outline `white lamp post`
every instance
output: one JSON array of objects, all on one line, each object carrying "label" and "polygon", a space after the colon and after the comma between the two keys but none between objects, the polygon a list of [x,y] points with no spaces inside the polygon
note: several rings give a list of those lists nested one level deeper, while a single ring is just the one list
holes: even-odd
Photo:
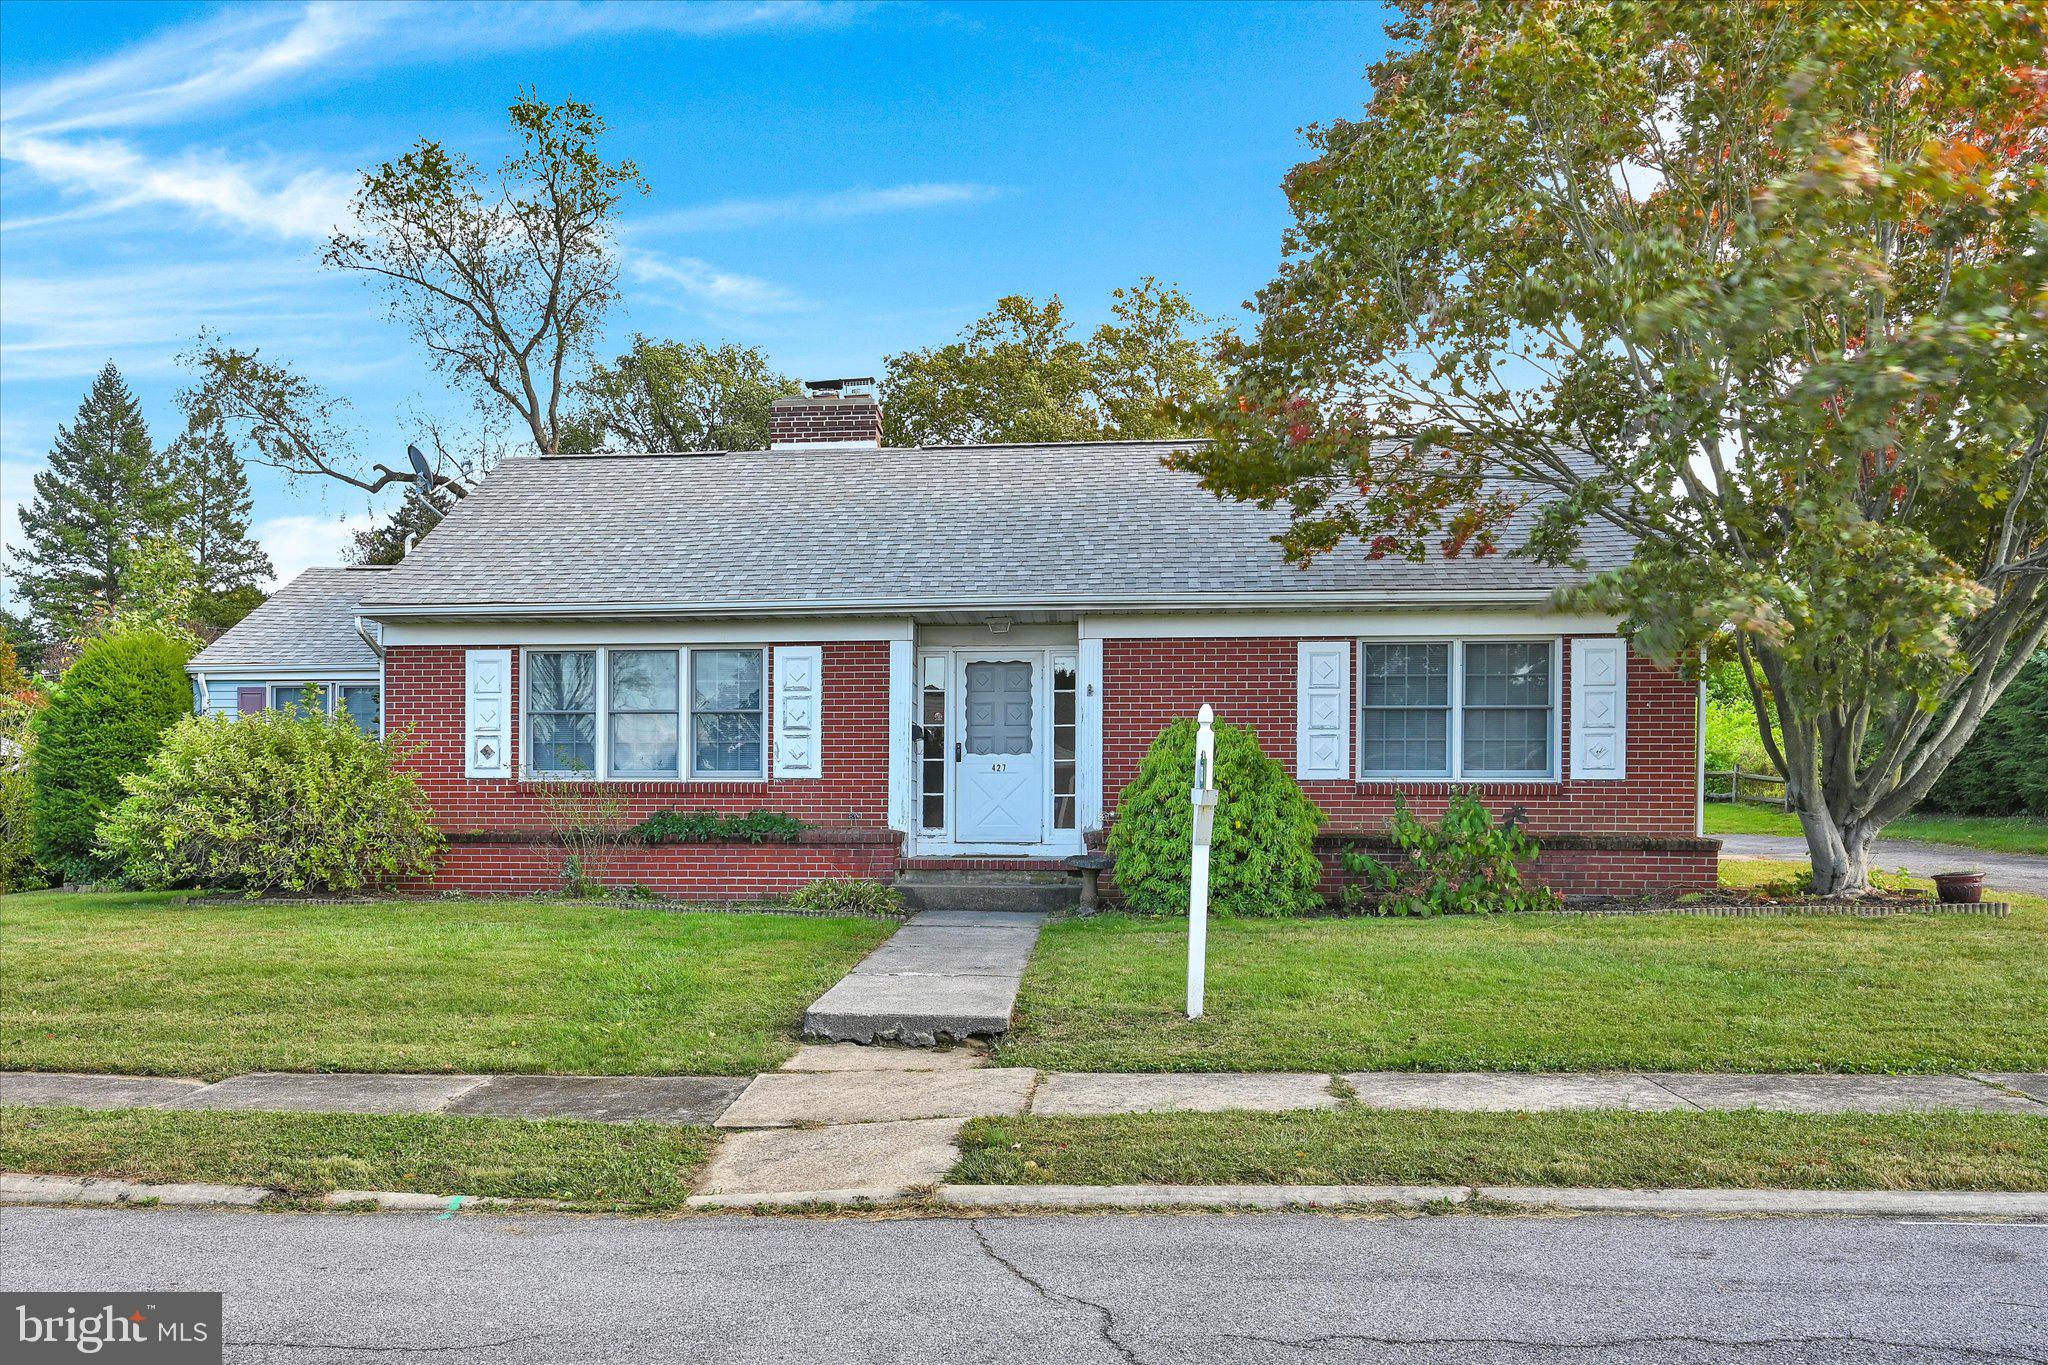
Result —
[{"label": "white lamp post", "polygon": [[1194,781],[1192,792],[1192,857],[1190,895],[1190,927],[1186,1007],[1189,1019],[1201,1018],[1203,1010],[1206,963],[1206,925],[1209,894],[1210,848],[1217,799],[1212,706],[1204,704],[1198,713]]}]

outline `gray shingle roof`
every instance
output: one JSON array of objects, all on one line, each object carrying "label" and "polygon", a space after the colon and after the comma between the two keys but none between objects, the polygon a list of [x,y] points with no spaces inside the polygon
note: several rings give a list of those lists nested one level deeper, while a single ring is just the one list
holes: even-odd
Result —
[{"label": "gray shingle roof", "polygon": [[[1219,500],[1159,461],[1176,443],[1094,443],[506,460],[404,560],[365,593],[366,607],[556,609],[578,606],[679,609],[785,605],[803,609],[1200,602],[1328,594],[1334,599],[1390,594],[1493,594],[1547,590],[1579,581],[1584,574],[1510,557],[1375,561],[1351,545],[1302,570],[1285,562],[1271,538],[1286,525],[1286,511]],[[1627,560],[1627,538],[1596,527],[1588,536],[1584,556],[1596,571]]]},{"label": "gray shingle roof", "polygon": [[318,567],[307,569],[197,655],[187,667],[212,672],[226,668],[269,668],[299,672],[318,670],[377,670],[379,659],[354,628],[363,594],[389,569],[381,567]]}]

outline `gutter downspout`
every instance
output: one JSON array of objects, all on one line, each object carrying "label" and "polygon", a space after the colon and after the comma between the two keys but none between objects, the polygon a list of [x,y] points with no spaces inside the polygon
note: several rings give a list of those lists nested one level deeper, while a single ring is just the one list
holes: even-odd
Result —
[{"label": "gutter downspout", "polygon": [[375,637],[366,629],[365,618],[360,615],[354,618],[354,628],[357,634],[379,659],[381,672],[381,662],[384,657],[384,649],[379,638]]}]

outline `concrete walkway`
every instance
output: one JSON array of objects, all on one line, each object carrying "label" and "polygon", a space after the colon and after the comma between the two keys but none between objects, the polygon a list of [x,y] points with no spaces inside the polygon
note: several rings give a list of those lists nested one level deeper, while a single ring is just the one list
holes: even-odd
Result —
[{"label": "concrete walkway", "polygon": [[916,915],[809,1008],[802,1025],[805,1038],[854,1043],[894,1042],[916,1047],[1000,1036],[1007,1031],[1019,986],[1046,917],[1039,914],[952,910],[936,910]]},{"label": "concrete walkway", "polygon": [[[1987,851],[1953,845],[1882,838],[1876,842],[1871,857],[1873,867],[1887,871],[1903,868],[1914,876],[1929,877],[1939,872],[1976,870],[1986,873],[1986,887],[1992,889],[2048,897],[2048,857]],[[1796,836],[1730,834],[1717,836],[1722,841],[1722,856],[1808,862],[1809,853],[1804,839]]]}]

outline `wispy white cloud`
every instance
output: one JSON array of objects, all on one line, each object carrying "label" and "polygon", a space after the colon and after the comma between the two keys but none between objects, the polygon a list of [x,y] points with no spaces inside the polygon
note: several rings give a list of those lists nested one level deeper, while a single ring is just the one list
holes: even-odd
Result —
[{"label": "wispy white cloud", "polygon": [[302,266],[290,260],[243,259],[205,263],[184,263],[144,269],[29,275],[10,271],[5,282],[5,310],[0,315],[0,369],[8,381],[86,377],[117,355],[125,372],[142,377],[176,373],[170,358],[204,328],[252,332],[293,342],[294,354],[306,353],[301,341],[316,342],[361,313],[357,301],[338,290],[310,287]]},{"label": "wispy white cloud", "polygon": [[140,207],[176,207],[212,222],[288,238],[321,238],[344,220],[352,181],[342,174],[318,169],[299,170],[232,159],[219,152],[189,151],[155,162],[124,141],[107,138],[64,140],[30,135],[8,138],[0,154],[79,204],[71,212],[5,223],[13,231],[91,214],[113,214]]},{"label": "wispy white cloud", "polygon": [[875,188],[860,188],[821,194],[797,194],[775,197],[733,199],[644,218],[635,223],[638,231],[713,231],[753,227],[775,222],[814,222],[943,209],[984,202],[1002,194],[998,187],[968,182],[926,182]]},{"label": "wispy white cloud", "polygon": [[265,519],[252,526],[252,535],[261,544],[275,569],[277,586],[287,583],[309,567],[342,563],[357,531],[369,528],[377,518],[370,512],[350,515],[289,514]]},{"label": "wispy white cloud", "polygon": [[669,287],[696,304],[715,312],[742,314],[775,313],[797,311],[809,307],[808,302],[782,286],[755,276],[726,271],[696,257],[660,255],[642,250],[625,251],[622,261],[627,275],[642,284]]}]

